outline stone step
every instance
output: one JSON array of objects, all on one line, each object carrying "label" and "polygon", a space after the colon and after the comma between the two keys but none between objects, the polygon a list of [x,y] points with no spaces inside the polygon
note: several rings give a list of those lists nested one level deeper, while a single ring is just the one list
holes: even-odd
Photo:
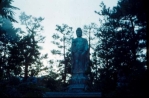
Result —
[{"label": "stone step", "polygon": [[44,97],[101,97],[101,92],[84,92],[78,93],[80,92],[76,93],[64,92],[46,92],[44,95]]}]

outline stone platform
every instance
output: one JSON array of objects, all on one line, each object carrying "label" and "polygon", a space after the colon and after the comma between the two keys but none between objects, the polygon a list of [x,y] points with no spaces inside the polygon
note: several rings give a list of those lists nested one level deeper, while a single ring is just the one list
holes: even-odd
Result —
[{"label": "stone platform", "polygon": [[47,92],[43,95],[45,95],[45,97],[102,97],[101,92],[84,92],[78,93],[80,92],[76,93],[64,92]]}]

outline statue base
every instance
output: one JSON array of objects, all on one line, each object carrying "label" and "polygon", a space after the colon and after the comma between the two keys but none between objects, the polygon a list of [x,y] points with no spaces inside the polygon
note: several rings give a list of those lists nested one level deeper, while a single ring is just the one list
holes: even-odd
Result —
[{"label": "statue base", "polygon": [[87,83],[88,79],[87,76],[83,75],[85,74],[81,74],[75,73],[77,74],[73,74],[71,79],[70,80],[70,85],[68,86],[68,90],[65,92],[47,92],[43,94],[43,97],[65,97],[63,98],[68,97],[99,97],[97,98],[101,97],[102,97],[102,96],[101,92],[89,92],[85,91],[87,90]]},{"label": "statue base", "polygon": [[86,75],[85,77],[85,75],[81,73],[82,74],[78,73],[74,73],[76,74],[73,74],[71,79],[70,80],[70,84],[68,88],[69,88],[68,91],[69,92],[85,92],[86,91],[88,86],[87,87],[87,83],[88,79]]},{"label": "statue base", "polygon": [[73,84],[75,85],[70,85],[69,88],[68,92],[84,92],[85,90],[85,85],[81,84]]}]

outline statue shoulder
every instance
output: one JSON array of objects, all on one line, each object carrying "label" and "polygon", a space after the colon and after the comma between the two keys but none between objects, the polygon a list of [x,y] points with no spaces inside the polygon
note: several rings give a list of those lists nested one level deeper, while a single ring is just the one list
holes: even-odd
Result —
[{"label": "statue shoulder", "polygon": [[75,43],[77,39],[72,39],[72,43]]},{"label": "statue shoulder", "polygon": [[87,41],[87,39],[85,38],[82,39],[85,41]]},{"label": "statue shoulder", "polygon": [[75,45],[78,41],[78,39],[76,38],[72,40],[72,44]]}]

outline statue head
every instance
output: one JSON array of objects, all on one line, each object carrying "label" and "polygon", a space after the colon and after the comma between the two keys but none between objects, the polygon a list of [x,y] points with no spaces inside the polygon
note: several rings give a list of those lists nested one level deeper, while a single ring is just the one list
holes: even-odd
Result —
[{"label": "statue head", "polygon": [[77,28],[76,33],[77,37],[82,37],[82,32],[81,28]]}]

